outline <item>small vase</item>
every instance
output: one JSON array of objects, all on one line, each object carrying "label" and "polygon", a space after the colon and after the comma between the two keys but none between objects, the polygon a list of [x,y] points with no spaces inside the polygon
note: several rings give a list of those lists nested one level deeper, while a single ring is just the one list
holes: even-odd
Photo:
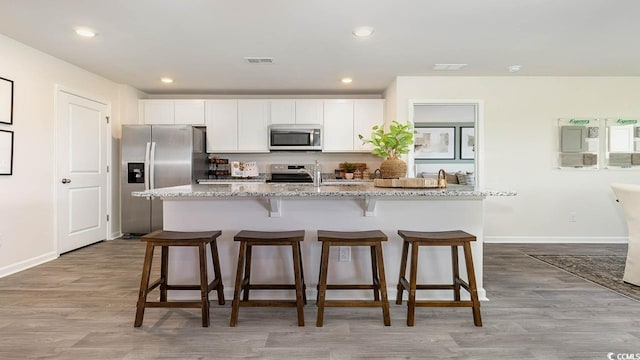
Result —
[{"label": "small vase", "polygon": [[354,175],[353,173],[345,173],[345,178],[349,180],[353,179]]},{"label": "small vase", "polygon": [[407,169],[407,165],[404,161],[397,158],[392,159],[387,159],[382,162],[380,168],[381,173],[383,179],[396,179],[406,177]]}]

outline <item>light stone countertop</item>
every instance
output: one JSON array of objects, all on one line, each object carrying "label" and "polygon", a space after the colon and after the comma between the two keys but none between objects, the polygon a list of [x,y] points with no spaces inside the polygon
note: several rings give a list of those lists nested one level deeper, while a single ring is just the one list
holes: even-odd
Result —
[{"label": "light stone countertop", "polygon": [[170,187],[144,191],[133,192],[132,195],[138,197],[169,198],[196,198],[261,197],[364,197],[387,198],[482,198],[488,196],[515,196],[516,192],[510,191],[475,190],[472,186],[452,185],[445,189],[430,188],[426,189],[390,188],[374,187],[371,183],[365,184],[353,184],[323,185],[317,188],[310,184],[241,182],[229,184],[198,184]]}]

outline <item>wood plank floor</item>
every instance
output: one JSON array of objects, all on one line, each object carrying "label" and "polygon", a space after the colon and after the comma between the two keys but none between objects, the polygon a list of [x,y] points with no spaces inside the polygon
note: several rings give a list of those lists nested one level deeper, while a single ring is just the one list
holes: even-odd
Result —
[{"label": "wood plank floor", "polygon": [[406,306],[391,305],[392,327],[383,327],[381,310],[368,308],[326,308],[323,328],[315,328],[316,308],[312,301],[305,307],[306,327],[297,327],[294,308],[242,308],[237,328],[229,328],[230,300],[222,308],[212,301],[210,328],[201,328],[199,310],[179,309],[147,309],[143,327],[133,328],[134,313],[144,249],[140,241],[116,240],[101,243],[67,254],[52,262],[0,279],[0,359],[232,359],[239,358],[262,359],[607,359],[607,353],[640,353],[640,303],[621,296],[525,255],[525,253],[552,254],[626,254],[626,245],[485,245],[485,285],[490,301],[482,303],[483,328],[474,328],[470,309],[417,308],[414,328],[406,328]]}]

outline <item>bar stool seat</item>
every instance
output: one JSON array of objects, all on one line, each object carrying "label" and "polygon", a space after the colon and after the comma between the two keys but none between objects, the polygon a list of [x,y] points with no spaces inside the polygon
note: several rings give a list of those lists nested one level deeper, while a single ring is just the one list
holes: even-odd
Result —
[{"label": "bar stool seat", "polygon": [[[323,327],[324,307],[381,307],[383,312],[383,321],[386,326],[390,326],[389,304],[387,294],[382,247],[382,242],[387,240],[387,236],[380,230],[364,231],[355,231],[351,232],[318,230],[317,234],[318,240],[322,242],[322,250],[319,277],[317,302],[318,310],[316,326]],[[329,264],[329,255],[331,246],[369,246],[371,255],[372,277],[372,284],[327,284],[327,276]],[[327,290],[369,290],[373,290],[374,300],[325,300]]]},{"label": "bar stool seat", "polygon": [[[481,316],[471,249],[470,243],[477,240],[475,236],[460,230],[433,232],[426,232],[398,230],[398,234],[403,238],[403,246],[396,300],[396,304],[401,305],[403,292],[406,289],[409,295],[407,325],[414,326],[415,307],[471,307],[473,311],[474,325],[482,326]],[[453,280],[453,284],[417,284],[418,254],[420,246],[451,246]],[[416,301],[416,290],[453,290],[454,301],[438,301],[430,300]],[[463,246],[468,283],[461,279],[459,275],[458,256],[458,246]],[[471,301],[460,301],[460,290],[461,286],[470,293]],[[411,245],[411,265],[409,282],[405,277],[408,254]]]},{"label": "bar stool seat", "polygon": [[[240,245],[232,310],[230,325],[232,327],[236,326],[240,307],[255,306],[297,307],[298,326],[304,326],[304,319],[303,306],[306,302],[304,277],[300,244],[304,240],[305,230],[285,231],[257,231],[243,230],[234,236],[234,241],[239,241]],[[252,284],[250,280],[251,276],[251,259],[253,246],[290,246],[292,250],[295,284]],[[296,290],[296,300],[248,300],[251,289],[258,290]],[[239,298],[242,291],[242,299]]]},{"label": "bar stool seat", "polygon": [[[168,307],[191,308],[201,308],[202,314],[202,327],[209,327],[209,292],[215,289],[218,295],[218,302],[221,306],[225,304],[219,257],[217,247],[216,239],[221,235],[221,231],[191,232],[180,232],[158,230],[141,237],[141,241],[147,242],[134,326],[139,327],[143,322],[145,307]],[[170,246],[192,246],[198,248],[200,285],[168,285],[168,255]],[[201,301],[167,301],[167,290],[201,290]],[[160,278],[149,285],[154,250],[156,246],[161,246],[161,255]],[[214,275],[214,281],[208,282],[206,258],[206,244],[210,245]],[[160,301],[147,301],[148,293],[157,287],[160,287]]]}]

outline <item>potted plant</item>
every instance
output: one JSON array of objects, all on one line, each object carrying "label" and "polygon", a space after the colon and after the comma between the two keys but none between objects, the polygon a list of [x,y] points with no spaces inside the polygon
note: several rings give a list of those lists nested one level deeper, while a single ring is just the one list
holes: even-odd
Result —
[{"label": "potted plant", "polygon": [[356,170],[357,166],[354,164],[346,161],[343,163],[343,167],[345,172],[345,178],[348,179],[353,179],[354,174],[352,173]]},{"label": "potted plant", "polygon": [[363,144],[369,143],[374,146],[372,153],[385,159],[381,164],[380,169],[383,178],[388,179],[406,177],[407,167],[405,162],[398,157],[408,153],[413,142],[413,130],[411,121],[401,125],[398,121],[394,121],[390,124],[388,133],[384,131],[384,126],[373,126],[371,135],[369,139],[365,139],[363,135],[359,134],[359,139],[363,141]]}]

